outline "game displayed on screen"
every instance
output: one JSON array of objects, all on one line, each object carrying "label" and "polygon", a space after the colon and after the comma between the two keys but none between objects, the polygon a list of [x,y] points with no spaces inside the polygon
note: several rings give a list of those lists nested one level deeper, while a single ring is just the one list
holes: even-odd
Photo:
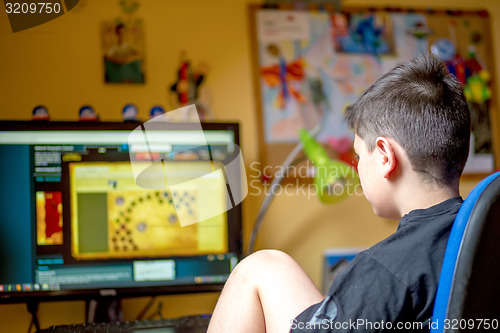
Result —
[{"label": "game displayed on screen", "polygon": [[[221,254],[227,252],[227,219],[225,213],[197,223],[197,218],[203,211],[216,205],[224,209],[226,192],[225,179],[218,177],[211,177],[197,182],[197,186],[190,186],[189,182],[178,184],[173,191],[167,187],[161,191],[141,188],[135,183],[130,162],[80,162],[69,164],[72,212],[72,256],[78,260],[144,257],[155,257],[181,255]],[[202,161],[191,161],[187,162],[173,162],[170,168],[178,171],[179,175],[188,173],[194,175],[201,173],[210,162]],[[181,226],[180,221],[188,222],[186,226]]]}]

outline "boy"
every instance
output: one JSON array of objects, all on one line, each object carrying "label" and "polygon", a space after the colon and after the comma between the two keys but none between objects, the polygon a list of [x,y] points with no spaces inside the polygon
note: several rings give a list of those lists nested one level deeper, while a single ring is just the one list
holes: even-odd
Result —
[{"label": "boy", "polygon": [[359,158],[358,171],[364,194],[378,216],[391,219],[400,219],[397,231],[391,236],[358,255],[334,280],[325,299],[300,267],[289,256],[277,251],[260,251],[248,257],[237,266],[229,278],[214,311],[209,331],[217,333],[230,332],[331,332],[378,332],[391,329],[415,330],[431,316],[444,253],[451,226],[462,202],[459,192],[459,179],[468,156],[470,132],[470,115],[460,84],[449,74],[445,65],[432,55],[423,55],[389,71],[361,94],[357,101],[346,109],[346,120],[355,133],[354,148]]}]

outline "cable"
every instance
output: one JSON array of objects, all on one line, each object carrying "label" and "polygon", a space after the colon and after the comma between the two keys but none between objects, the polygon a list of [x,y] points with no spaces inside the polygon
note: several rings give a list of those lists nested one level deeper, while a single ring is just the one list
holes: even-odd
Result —
[{"label": "cable", "polygon": [[152,296],[151,298],[140,313],[138,315],[136,318],[136,320],[142,320],[147,312],[151,307],[155,301],[156,300],[156,296]]},{"label": "cable", "polygon": [[158,302],[157,310],[148,316],[147,320],[151,320],[156,317],[154,316],[160,316],[158,317],[162,320],[164,320],[164,318],[162,314],[163,302],[161,301]]},{"label": "cable", "polygon": [[34,323],[33,319],[32,319],[29,326],[28,331],[28,333],[31,333],[31,329],[32,329]]},{"label": "cable", "polygon": [[[274,197],[274,192],[276,188],[280,185],[284,178],[286,173],[283,172],[278,174],[280,176],[275,176],[270,186],[270,189],[257,215],[256,220],[253,227],[248,246],[247,255],[253,253],[258,232],[259,232],[263,219],[269,207],[271,202]],[[296,158],[298,154],[302,151],[303,145],[300,141],[299,142],[285,159],[281,168],[281,170],[288,170],[289,166],[297,162]],[[321,121],[309,132],[312,137],[317,136],[322,129],[323,125],[323,121]]]}]

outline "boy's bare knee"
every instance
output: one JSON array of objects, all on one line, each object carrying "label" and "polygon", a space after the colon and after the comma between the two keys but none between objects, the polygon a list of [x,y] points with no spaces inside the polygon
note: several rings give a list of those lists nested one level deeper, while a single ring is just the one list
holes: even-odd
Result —
[{"label": "boy's bare knee", "polygon": [[250,279],[255,282],[263,277],[276,277],[282,274],[290,274],[290,271],[299,266],[288,254],[278,250],[260,250],[250,255],[240,262],[233,271],[232,275],[237,275],[246,279],[244,280]]},{"label": "boy's bare knee", "polygon": [[279,263],[281,261],[293,260],[283,252],[275,250],[261,250],[250,255],[243,259],[235,268],[232,272],[225,286],[225,290],[235,286],[244,287],[243,289],[250,291],[251,290],[257,290],[266,281],[270,281],[272,276],[277,274],[274,269]]},{"label": "boy's bare knee", "polygon": [[258,258],[261,260],[267,260],[265,261],[272,260],[278,260],[291,259],[291,257],[283,251],[271,249],[267,249],[265,250],[260,250],[254,253],[247,257],[248,258]]},{"label": "boy's bare knee", "polygon": [[250,266],[255,266],[262,267],[262,265],[275,264],[275,265],[280,264],[280,265],[294,262],[294,260],[287,254],[281,251],[277,250],[260,250],[250,255],[244,259],[241,263],[242,264]]}]

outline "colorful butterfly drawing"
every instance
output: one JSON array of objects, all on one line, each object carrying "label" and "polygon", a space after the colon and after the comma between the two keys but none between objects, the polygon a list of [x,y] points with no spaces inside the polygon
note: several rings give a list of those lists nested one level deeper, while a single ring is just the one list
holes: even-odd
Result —
[{"label": "colorful butterfly drawing", "polygon": [[261,69],[261,74],[266,84],[273,88],[278,86],[279,90],[276,100],[276,107],[279,109],[283,109],[291,96],[300,103],[305,103],[305,98],[293,85],[293,81],[298,82],[302,81],[305,77],[303,59],[300,58],[292,62],[287,64],[283,58],[279,56],[279,63],[275,65],[263,67]]}]

